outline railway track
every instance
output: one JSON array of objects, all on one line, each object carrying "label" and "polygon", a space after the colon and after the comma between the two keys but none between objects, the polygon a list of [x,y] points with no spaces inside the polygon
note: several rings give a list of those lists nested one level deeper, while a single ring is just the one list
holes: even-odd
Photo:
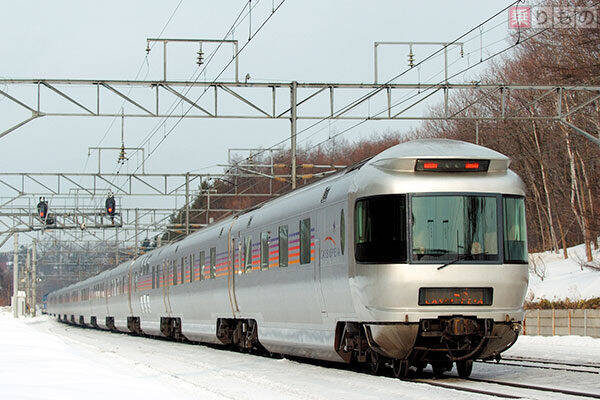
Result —
[{"label": "railway track", "polygon": [[[506,398],[528,398],[532,394],[543,392],[542,396],[533,398],[545,398],[547,393],[551,393],[584,398],[591,398],[600,399],[600,394],[594,393],[584,392],[566,389],[502,381],[492,379],[474,378],[462,378],[447,376],[452,380],[446,382],[442,379],[433,380],[429,379],[411,379],[412,382],[427,384],[433,386],[445,388],[472,393],[476,393],[495,397]],[[523,393],[506,392],[507,388],[515,388],[522,389]],[[468,386],[469,382],[487,385],[484,387],[476,387]]]},{"label": "railway track", "polygon": [[455,390],[464,392],[480,394],[501,398],[518,399],[523,397],[507,393],[496,392],[488,390],[466,387],[449,383],[445,383],[437,381],[433,381],[426,379],[412,379],[411,382],[426,384],[432,386]]},{"label": "railway track", "polygon": [[[596,366],[591,364],[580,364],[566,363],[547,360],[524,359],[518,358],[504,358],[500,361],[478,361],[476,362],[494,365],[501,365],[514,366],[526,368],[534,368],[552,370],[558,370],[581,373],[600,374],[600,366]],[[570,368],[572,367],[578,367],[576,368]]]},{"label": "railway track", "polygon": [[[448,389],[500,398],[515,399],[523,398],[544,399],[551,393],[576,397],[600,399],[600,393],[590,393],[567,389],[542,386],[480,378],[460,378],[456,376],[448,375],[434,379],[432,373],[425,373],[427,378],[416,377],[407,379],[407,381]],[[545,360],[537,360],[529,358],[511,357],[502,360],[515,363],[500,362],[499,364],[541,368],[532,364],[517,364],[517,362],[525,362],[541,364],[542,368],[567,370],[573,372],[588,372],[600,374],[600,365],[592,364],[578,364]],[[312,360],[291,358],[301,362],[318,365],[323,364]],[[150,339],[172,341],[171,339],[145,335],[140,335]],[[599,371],[589,371],[566,368],[566,367],[595,368]],[[565,368],[558,367],[551,367],[543,364],[550,364],[564,366]],[[328,367],[341,368],[336,363]],[[69,325],[77,328],[88,329],[77,325]],[[517,394],[513,389],[521,389]],[[141,336],[132,334],[124,334],[132,336]],[[183,341],[191,344],[196,342]],[[488,362],[493,365],[497,362]],[[346,368],[341,369],[352,369],[352,367]]]},{"label": "railway track", "polygon": [[542,359],[538,359],[526,357],[503,357],[502,360],[511,361],[525,361],[537,363],[542,364],[552,364],[566,366],[582,367],[595,368],[600,369],[600,363],[572,363]]}]

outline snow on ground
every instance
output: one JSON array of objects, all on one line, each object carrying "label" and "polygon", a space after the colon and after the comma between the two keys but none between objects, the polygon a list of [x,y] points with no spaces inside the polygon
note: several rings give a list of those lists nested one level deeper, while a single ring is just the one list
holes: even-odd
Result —
[{"label": "snow on ground", "polygon": [[[0,313],[0,399],[32,399],[54,400],[123,398],[170,399],[306,399],[310,400],[341,399],[434,399],[456,398],[457,392],[445,389],[383,377],[377,377],[336,368],[328,368],[284,359],[280,360],[216,349],[204,346],[171,342],[68,326],[60,323],[47,316],[14,320],[6,309]],[[481,395],[460,393],[460,399],[483,399]]]},{"label": "snow on ground", "polygon": [[[13,400],[28,399],[73,399],[140,398],[159,399],[307,399],[311,400],[332,399],[481,399],[490,397],[385,377],[377,377],[340,368],[329,368],[305,362],[269,358],[217,349],[206,346],[172,342],[70,326],[60,323],[48,316],[14,320],[7,309],[0,310],[0,398]],[[478,363],[474,367],[473,376],[488,379],[498,379],[600,393],[600,381],[596,375]],[[573,337],[521,337],[508,354],[515,356],[578,360],[600,363],[600,339]],[[540,391],[534,399],[555,399],[563,397]],[[450,384],[466,384],[455,378],[455,370],[443,382]],[[521,394],[517,388],[512,393]]]},{"label": "snow on ground", "polygon": [[600,364],[600,338],[595,338],[579,336],[555,336],[551,337],[533,336],[520,336],[516,343],[502,355],[506,357],[523,357],[555,361]]},{"label": "snow on ground", "polygon": [[6,399],[100,399],[114,398],[116,391],[133,394],[143,392],[150,399],[184,399],[194,392],[180,382],[176,382],[168,376],[140,366],[134,367],[110,352],[101,356],[98,352],[85,346],[73,346],[68,339],[42,331],[37,330],[35,324],[49,324],[49,317],[30,318],[15,320],[6,309],[0,312],[0,388],[1,398]]},{"label": "snow on ground", "polygon": [[[540,277],[531,272],[527,299],[539,300],[543,298],[550,300],[561,300],[567,298],[574,300],[586,299],[600,297],[600,271],[595,271],[585,268],[581,268],[580,263],[586,261],[584,244],[568,248],[569,259],[564,259],[562,251],[558,254],[551,252],[547,252],[531,254],[530,258],[536,265],[538,269],[545,270],[545,277],[542,282]],[[594,260],[600,260],[600,251],[596,250],[594,254]]]}]

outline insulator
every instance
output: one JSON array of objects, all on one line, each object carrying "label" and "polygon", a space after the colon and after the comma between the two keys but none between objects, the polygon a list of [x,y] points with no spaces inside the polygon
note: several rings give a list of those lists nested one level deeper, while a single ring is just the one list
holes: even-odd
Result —
[{"label": "insulator", "polygon": [[124,146],[122,146],[120,151],[118,159],[118,163],[123,163],[127,160],[126,155],[125,149]]},{"label": "insulator", "polygon": [[146,51],[148,55],[151,50],[150,45],[149,47],[149,43],[148,41]]},{"label": "insulator", "polygon": [[203,53],[200,49],[197,54],[198,54],[197,59],[197,63],[199,66],[203,64]]},{"label": "insulator", "polygon": [[410,68],[414,67],[414,55],[411,51],[408,55],[408,60],[409,66]]}]

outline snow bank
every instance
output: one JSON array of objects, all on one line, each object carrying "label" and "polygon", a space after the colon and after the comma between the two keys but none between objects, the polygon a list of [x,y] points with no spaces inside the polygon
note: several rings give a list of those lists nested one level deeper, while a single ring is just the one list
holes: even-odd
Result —
[{"label": "snow bank", "polygon": [[[531,272],[527,299],[536,301],[544,298],[548,300],[562,300],[566,298],[573,300],[587,299],[591,298],[600,297],[600,271],[595,271],[585,268],[582,270],[580,265],[585,259],[585,247],[583,244],[574,247],[568,248],[569,259],[564,259],[562,255],[562,250],[559,255],[552,252],[535,253],[530,255],[530,258],[540,267],[546,271],[543,281],[540,277]],[[594,251],[594,260],[600,259],[600,251]]]},{"label": "snow bank", "polygon": [[502,354],[505,357],[515,356],[551,360],[559,360],[565,362],[590,363],[600,364],[600,338],[595,338],[579,336],[555,336],[551,337],[535,336],[520,336],[515,344],[509,350]]}]

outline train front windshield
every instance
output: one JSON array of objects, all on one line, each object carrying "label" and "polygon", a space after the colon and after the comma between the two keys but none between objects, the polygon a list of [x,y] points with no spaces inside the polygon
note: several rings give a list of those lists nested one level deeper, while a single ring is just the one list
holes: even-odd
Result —
[{"label": "train front windshield", "polygon": [[497,198],[484,196],[447,196],[413,196],[412,201],[412,259],[418,261],[432,260],[441,261],[449,261],[457,258],[482,261],[497,261],[499,256],[498,245],[498,221]]},{"label": "train front windshield", "polygon": [[520,196],[435,194],[391,195],[369,197],[358,200],[355,207],[355,257],[357,261],[371,263],[403,263],[407,262],[424,263],[454,262],[477,263],[527,263],[527,254],[524,199]]},{"label": "train front windshield", "polygon": [[[498,197],[494,195],[414,195],[411,202],[411,218],[412,260],[419,262],[432,260],[445,262],[456,260],[478,262],[500,262],[500,246],[503,246],[504,262],[527,262],[527,255],[524,210],[524,202],[522,197]],[[503,220],[501,225],[499,207],[503,209]],[[502,241],[498,241],[500,235],[502,235]]]}]

